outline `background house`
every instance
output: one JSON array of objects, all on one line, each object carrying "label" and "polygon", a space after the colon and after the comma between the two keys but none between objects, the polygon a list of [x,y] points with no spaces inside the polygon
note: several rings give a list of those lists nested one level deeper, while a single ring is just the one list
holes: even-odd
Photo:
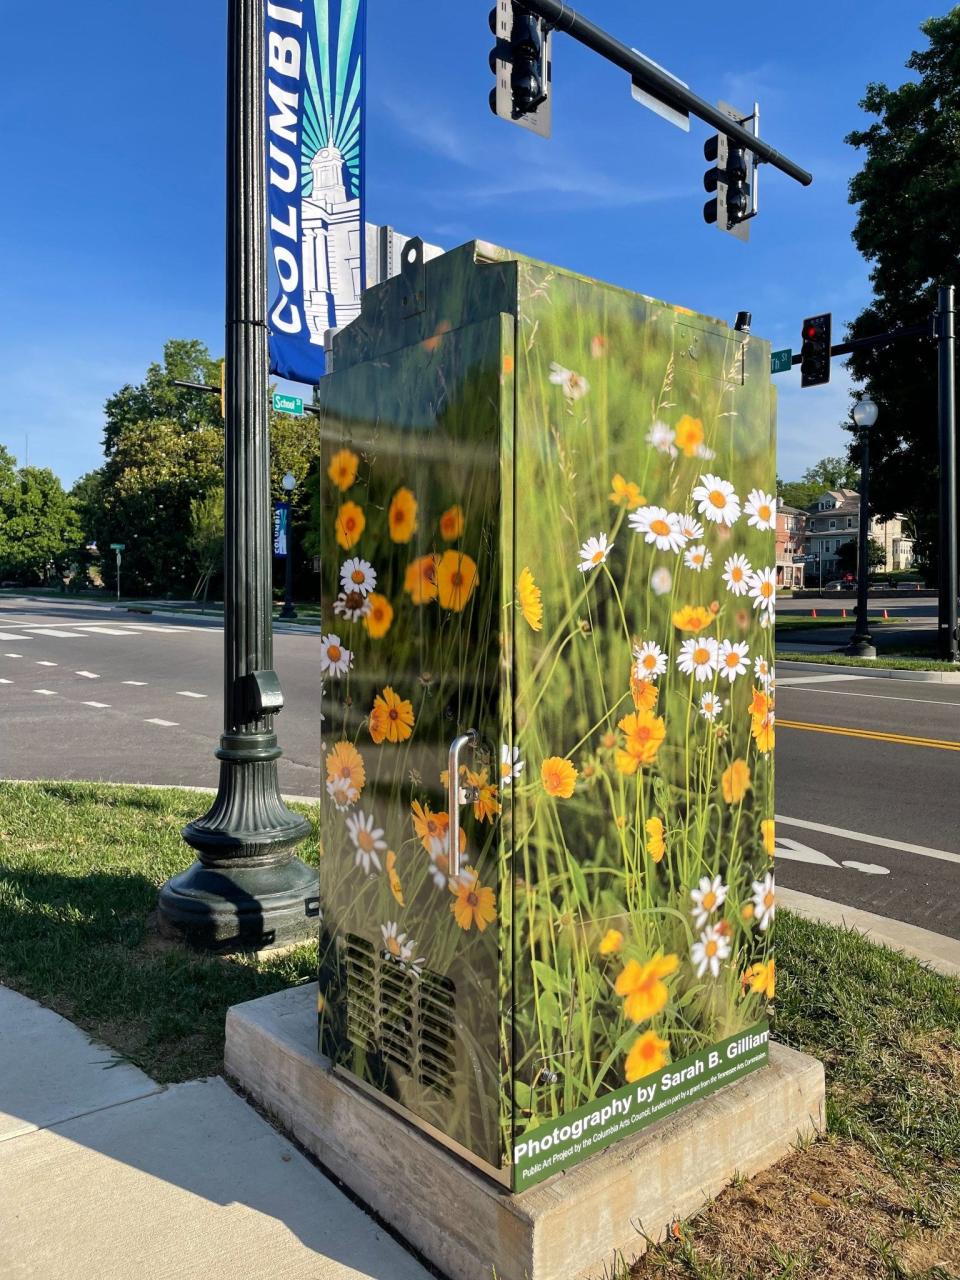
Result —
[{"label": "background house", "polygon": [[[841,572],[839,554],[844,544],[857,541],[859,532],[860,498],[854,489],[825,490],[807,510],[805,541],[808,553],[816,558],[810,565],[810,579],[825,583],[839,576]],[[883,521],[872,516],[868,535],[884,547],[885,557],[883,565],[877,567],[878,572],[894,572],[910,568],[913,563],[913,541],[905,529],[904,516],[898,515]]]},{"label": "background house", "polygon": [[798,559],[806,554],[805,534],[808,517],[806,512],[787,505],[778,504],[776,530],[776,579],[778,588],[803,588],[806,565]]}]

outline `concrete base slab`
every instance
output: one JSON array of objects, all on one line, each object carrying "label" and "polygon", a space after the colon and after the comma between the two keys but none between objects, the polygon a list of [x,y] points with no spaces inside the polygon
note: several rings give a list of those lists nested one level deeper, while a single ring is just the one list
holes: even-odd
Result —
[{"label": "concrete base slab", "polygon": [[157,1092],[159,1086],[137,1068],[118,1060],[116,1052],[90,1041],[88,1036],[62,1017],[14,991],[0,985],[0,1142],[88,1112]]},{"label": "concrete base slab", "polygon": [[425,1269],[220,1079],[177,1085],[148,1097],[118,1105],[0,1143],[0,1279],[5,1280],[93,1280],[235,1280],[239,1277],[275,1277],[284,1280],[430,1280]]},{"label": "concrete base slab", "polygon": [[452,1280],[599,1280],[642,1254],[650,1240],[662,1239],[672,1219],[694,1213],[737,1175],[751,1176],[788,1153],[797,1141],[822,1131],[824,1120],[824,1073],[820,1062],[776,1044],[770,1046],[771,1065],[526,1191],[511,1195],[335,1073],[316,1049],[315,983],[235,1006],[227,1012],[226,1070],[334,1174]]}]

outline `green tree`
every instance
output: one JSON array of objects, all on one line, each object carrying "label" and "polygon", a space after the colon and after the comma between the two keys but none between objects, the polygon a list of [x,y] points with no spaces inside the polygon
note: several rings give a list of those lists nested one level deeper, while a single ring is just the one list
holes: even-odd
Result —
[{"label": "green tree", "polygon": [[778,494],[784,504],[805,510],[825,491],[859,487],[859,471],[847,457],[826,457],[807,470],[799,481],[784,482],[778,477]]},{"label": "green tree", "polygon": [[[837,554],[838,567],[845,572],[857,572],[858,548],[857,539],[853,538],[842,544]],[[885,566],[886,554],[883,544],[878,539],[870,538],[868,542],[868,571]]]},{"label": "green tree", "polygon": [[204,496],[191,499],[191,524],[190,545],[200,563],[201,574],[193,593],[195,597],[202,592],[204,609],[207,601],[210,584],[223,569],[224,539],[224,492],[222,487],[209,490]]},{"label": "green tree", "polygon": [[[960,6],[921,25],[928,47],[913,53],[905,64],[915,77],[896,88],[870,83],[860,105],[875,119],[867,128],[850,133],[846,141],[864,153],[863,167],[850,183],[850,202],[858,206],[854,242],[872,266],[873,301],[850,325],[850,336],[861,336],[927,320],[935,304],[937,284],[955,281],[960,250]],[[909,339],[877,351],[853,353],[848,363],[857,381],[866,383],[880,410],[877,425],[871,429],[871,506],[877,514],[891,516],[901,511],[910,517],[917,535],[915,554],[922,568],[935,572],[937,533],[937,394],[936,359],[932,343]],[[851,460],[860,461],[856,441],[851,446]]]},{"label": "green tree", "polygon": [[0,528],[3,534],[0,549],[0,575],[15,577],[25,584],[48,583],[54,575],[62,578],[73,571],[82,555],[81,528],[73,500],[64,491],[60,480],[47,468],[25,467],[16,472],[12,483],[4,482],[0,491]]}]

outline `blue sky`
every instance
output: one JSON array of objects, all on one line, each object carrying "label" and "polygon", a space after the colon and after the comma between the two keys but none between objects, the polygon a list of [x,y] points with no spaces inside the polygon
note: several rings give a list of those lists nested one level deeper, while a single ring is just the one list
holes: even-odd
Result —
[{"label": "blue sky", "polygon": [[[805,6],[734,7],[722,21],[715,0],[688,0],[683,7],[611,0],[577,0],[580,11],[685,80],[698,95],[748,107],[760,100],[763,136],[816,175],[807,190],[766,166],[762,169],[761,210],[746,246],[702,223],[702,144],[710,130],[695,120],[687,136],[631,101],[627,77],[562,35],[554,43],[554,136],[547,142],[495,119],[489,111],[487,0],[369,0],[368,114],[368,217],[448,247],[478,237],[725,319],[750,309],[756,334],[796,350],[803,316],[831,309],[837,334],[869,298],[867,270],[849,238],[855,211],[847,202],[847,182],[860,163],[842,137],[864,121],[857,105],[867,81],[901,82],[930,0],[809,0]],[[52,467],[68,483],[101,462],[102,402],[125,382],[138,382],[168,337],[199,337],[220,355],[223,331],[223,234],[224,2],[167,0],[161,5],[53,0],[44,6],[41,32],[34,6],[5,6],[8,59],[0,91],[9,197],[0,204],[0,248],[5,304],[0,311],[0,439],[22,463],[28,435],[30,464]],[[790,479],[826,453],[842,452],[849,383],[836,362],[830,386],[800,392],[797,372],[780,377],[779,472]]]}]

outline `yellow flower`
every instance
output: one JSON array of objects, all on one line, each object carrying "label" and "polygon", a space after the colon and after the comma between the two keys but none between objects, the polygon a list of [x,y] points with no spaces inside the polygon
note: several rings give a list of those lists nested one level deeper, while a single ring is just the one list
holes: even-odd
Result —
[{"label": "yellow flower", "polygon": [[342,493],[352,486],[356,478],[359,459],[355,453],[348,449],[344,448],[335,453],[331,459],[327,472],[330,479]]},{"label": "yellow flower", "polygon": [[664,828],[662,820],[655,816],[648,819],[645,824],[646,838],[646,851],[653,861],[659,863],[662,859],[665,853]]},{"label": "yellow flower", "polygon": [[678,422],[675,433],[675,444],[688,458],[696,456],[704,442],[704,430],[701,420],[693,418],[687,415],[683,415]]},{"label": "yellow flower", "polygon": [[365,769],[361,755],[354,745],[347,741],[339,741],[326,755],[326,768],[327,778],[339,792],[351,794],[352,800],[357,799],[365,783]]},{"label": "yellow flower", "polygon": [[394,610],[389,600],[381,594],[374,592],[367,597],[370,607],[363,620],[367,632],[373,638],[381,638],[389,631],[394,615]]},{"label": "yellow flower", "polygon": [[339,508],[335,524],[336,540],[343,549],[347,550],[353,547],[359,539],[365,527],[365,516],[363,510],[354,502],[348,501]]},{"label": "yellow flower", "polygon": [[755,908],[753,903],[749,902],[744,905],[741,910],[741,917],[746,921],[753,919],[755,914]]},{"label": "yellow flower", "polygon": [[548,795],[560,798],[569,798],[573,793],[578,774],[576,769],[570,761],[560,757],[552,757],[543,761],[541,768],[541,777],[542,783]]},{"label": "yellow flower", "polygon": [[423,806],[415,800],[411,807],[413,826],[426,852],[435,855],[446,845],[449,817],[447,813],[433,813],[428,805]]},{"label": "yellow flower", "polygon": [[752,697],[750,706],[748,710],[751,717],[755,719],[763,719],[768,713],[771,706],[771,701],[768,695],[759,689],[754,687],[752,691]]},{"label": "yellow flower", "polygon": [[713,622],[713,614],[710,609],[702,606],[684,606],[672,614],[673,625],[681,631],[698,633]]},{"label": "yellow flower", "polygon": [[542,627],[543,610],[541,592],[536,585],[531,571],[527,566],[521,570],[517,583],[517,592],[521,611],[525,620],[534,631],[540,631]]},{"label": "yellow flower", "polygon": [[444,608],[459,612],[464,609],[476,585],[477,577],[477,565],[467,554],[450,550],[443,553],[436,570],[437,586],[440,606]]},{"label": "yellow flower", "polygon": [[396,868],[396,853],[392,850],[388,850],[386,854],[386,871],[392,895],[401,907],[405,905],[401,883]]},{"label": "yellow flower", "polygon": [[775,736],[773,713],[770,713],[761,719],[756,717],[752,721],[752,734],[756,742],[758,750],[765,754],[773,748]]},{"label": "yellow flower", "polygon": [[665,724],[662,717],[658,717],[650,711],[641,711],[624,716],[618,723],[618,727],[625,733],[625,754],[637,762],[631,768],[622,768],[618,757],[617,766],[623,773],[633,773],[639,765],[650,764],[654,762],[665,736]]},{"label": "yellow flower", "polygon": [[652,1029],[648,1029],[635,1041],[626,1058],[625,1065],[625,1075],[627,1082],[631,1083],[652,1073],[667,1065],[669,1060],[665,1053],[669,1050],[669,1041],[659,1038]]},{"label": "yellow flower", "polygon": [[641,493],[637,484],[631,481],[626,481],[622,475],[618,473],[612,477],[609,501],[616,505],[626,507],[630,512],[645,504],[646,499]]},{"label": "yellow flower", "polygon": [[486,820],[492,822],[494,817],[500,812],[500,804],[498,800],[496,787],[488,781],[487,769],[478,774],[466,768],[465,772],[467,783],[478,790],[478,797],[473,803],[474,815],[477,821]]},{"label": "yellow flower", "polygon": [[775,856],[775,819],[763,819],[760,823],[761,834],[764,851],[770,858]]},{"label": "yellow flower", "polygon": [[751,994],[764,994],[769,1000],[775,997],[776,980],[775,962],[772,958],[768,963],[755,963],[746,970],[741,980],[744,987],[749,986]]},{"label": "yellow flower", "polygon": [[463,531],[465,523],[462,508],[456,503],[442,514],[439,521],[439,528],[441,535],[445,541],[452,541],[460,537]]},{"label": "yellow flower", "polygon": [[751,786],[751,774],[745,760],[737,758],[724,772],[721,781],[723,798],[727,804],[736,804],[742,801],[747,791]]},{"label": "yellow flower", "polygon": [[437,569],[440,558],[432,553],[418,558],[409,564],[405,572],[404,590],[410,594],[414,604],[419,605],[435,599],[437,595]]},{"label": "yellow flower", "polygon": [[481,886],[476,872],[468,870],[455,881],[451,881],[449,887],[456,899],[450,906],[457,923],[464,930],[469,930],[474,923],[481,933],[488,924],[496,919],[495,893],[492,888]]},{"label": "yellow flower", "polygon": [[630,960],[617,978],[615,985],[615,993],[624,998],[624,1012],[627,1018],[636,1023],[643,1022],[659,1013],[665,1006],[669,998],[669,990],[662,979],[676,971],[680,961],[676,954],[659,955],[642,966],[636,960]]},{"label": "yellow flower", "polygon": [[381,695],[376,696],[369,720],[369,729],[374,742],[379,744],[386,740],[392,743],[403,742],[411,736],[415,720],[411,701],[401,700],[391,687],[386,686]]},{"label": "yellow flower", "polygon": [[599,944],[598,951],[600,955],[605,956],[617,953],[622,949],[624,938],[622,932],[611,928],[604,935]]},{"label": "yellow flower", "polygon": [[410,488],[401,487],[395,493],[391,501],[388,513],[388,526],[391,539],[397,543],[408,543],[417,527],[417,519],[418,503]]},{"label": "yellow flower", "polygon": [[637,711],[651,711],[655,708],[658,698],[658,689],[654,682],[637,677],[636,673],[632,670],[631,679],[631,693],[634,705]]}]

